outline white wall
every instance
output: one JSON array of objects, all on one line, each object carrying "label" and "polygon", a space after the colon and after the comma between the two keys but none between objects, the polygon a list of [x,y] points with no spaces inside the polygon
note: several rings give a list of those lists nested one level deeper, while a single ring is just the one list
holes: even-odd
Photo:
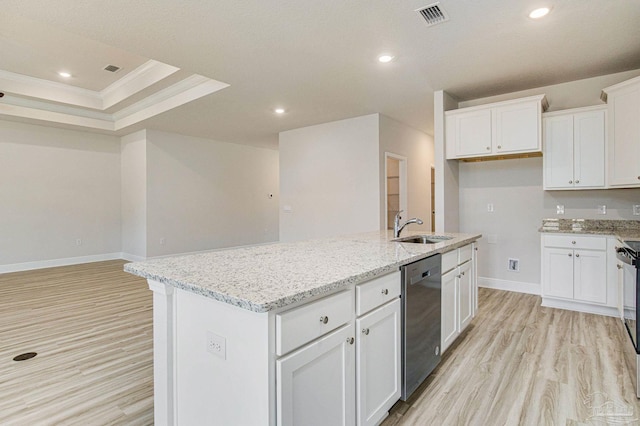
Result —
[{"label": "white wall", "polygon": [[[481,232],[484,236],[479,242],[479,270],[480,284],[492,286],[505,286],[526,291],[539,291],[540,279],[540,236],[537,231],[546,217],[638,220],[639,216],[632,216],[632,204],[640,204],[640,189],[625,189],[586,191],[542,191],[543,179],[542,158],[527,159],[506,160],[459,164],[460,232]],[[599,104],[600,89],[640,74],[639,70],[623,73],[562,84],[486,99],[490,102],[546,92],[552,110],[560,109],[556,101],[566,108]],[[520,258],[520,272],[507,271],[508,257]],[[607,216],[596,215],[596,205],[607,205]],[[556,215],[556,204],[565,205],[565,215]],[[488,235],[496,235],[497,244],[488,244]],[[494,213],[487,213],[487,203],[494,204]],[[464,105],[477,104],[473,101]]]},{"label": "white wall", "polygon": [[431,167],[434,163],[434,150],[433,139],[428,135],[383,115],[379,115],[380,161],[380,228],[385,229],[385,152],[393,153],[407,158],[407,211],[402,216],[404,220],[414,217],[422,219],[424,224],[420,226],[413,224],[406,229],[430,231],[431,227],[430,201],[431,193]]},{"label": "white wall", "polygon": [[[282,132],[279,138],[280,166],[280,240],[284,242],[377,230],[380,226],[380,169],[379,146],[379,114],[365,116]],[[291,206],[291,211],[284,211],[284,206]]]},{"label": "white wall", "polygon": [[434,151],[436,190],[435,199],[436,209],[435,214],[436,226],[435,228],[437,232],[459,232],[459,217],[460,213],[459,208],[459,173],[458,160],[446,160],[445,139],[445,125],[444,112],[457,106],[455,99],[445,92],[441,90],[434,93],[434,142],[435,146]]},{"label": "white wall", "polygon": [[[67,263],[63,259],[75,259],[121,252],[120,221],[120,138],[84,132],[66,130],[0,120],[0,272],[32,268]],[[76,239],[82,239],[81,245],[77,245]]]},{"label": "white wall", "polygon": [[122,231],[122,248],[123,256],[130,260],[137,260],[146,258],[147,254],[147,158],[146,131],[144,130],[126,136],[121,139],[121,205]]},{"label": "white wall", "polygon": [[148,257],[278,241],[278,151],[147,130],[147,253]]}]

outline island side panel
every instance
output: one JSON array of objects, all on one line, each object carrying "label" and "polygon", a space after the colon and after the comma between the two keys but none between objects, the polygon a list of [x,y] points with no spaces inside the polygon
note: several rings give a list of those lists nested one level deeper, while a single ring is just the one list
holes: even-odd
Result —
[{"label": "island side panel", "polygon": [[174,287],[152,280],[148,280],[149,287],[153,292],[153,322],[154,380],[154,421],[155,425],[169,426],[174,425],[174,408],[175,404],[174,393],[174,316],[175,308]]},{"label": "island side panel", "polygon": [[268,313],[257,313],[176,288],[176,312],[175,377],[176,423],[181,425],[200,424],[241,425],[275,425],[275,411],[273,401],[273,347],[270,351],[270,317]]}]

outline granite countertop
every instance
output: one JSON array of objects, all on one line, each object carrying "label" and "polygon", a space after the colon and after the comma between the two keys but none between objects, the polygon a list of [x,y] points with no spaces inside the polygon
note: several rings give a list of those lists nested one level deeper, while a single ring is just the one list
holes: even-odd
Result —
[{"label": "granite countertop", "polygon": [[[365,281],[396,270],[401,266],[421,259],[433,254],[446,252],[470,243],[480,238],[481,234],[461,234],[439,233],[454,238],[435,244],[416,244],[393,242],[392,231],[378,231],[368,233],[290,243],[278,243],[179,256],[125,264],[124,271],[256,312],[267,312],[308,298],[333,292],[354,283]],[[402,236],[432,234],[423,232],[405,232]]]},{"label": "granite countertop", "polygon": [[[557,233],[580,234],[607,235],[615,236],[621,240],[640,241],[640,220],[611,220],[567,219],[543,219],[543,225],[538,231],[544,233]],[[558,223],[558,228],[545,226],[550,223]],[[576,225],[579,229],[575,229]]]}]

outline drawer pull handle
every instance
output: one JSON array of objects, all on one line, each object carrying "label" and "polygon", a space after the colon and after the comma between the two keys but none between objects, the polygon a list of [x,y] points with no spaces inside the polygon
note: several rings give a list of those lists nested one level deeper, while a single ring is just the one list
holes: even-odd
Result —
[{"label": "drawer pull handle", "polygon": [[370,331],[368,328],[364,328],[366,329],[362,329],[362,333],[366,335],[368,335]]},{"label": "drawer pull handle", "polygon": [[381,294],[386,295],[388,294],[388,289],[382,289]]},{"label": "drawer pull handle", "polygon": [[352,346],[354,343],[354,339],[355,338],[351,337],[346,339],[347,343],[351,344]]},{"label": "drawer pull handle", "polygon": [[575,244],[576,244],[576,241],[573,241],[570,243]]},{"label": "drawer pull handle", "polygon": [[328,322],[328,316],[321,316],[320,318],[320,322],[324,324],[327,324]]}]

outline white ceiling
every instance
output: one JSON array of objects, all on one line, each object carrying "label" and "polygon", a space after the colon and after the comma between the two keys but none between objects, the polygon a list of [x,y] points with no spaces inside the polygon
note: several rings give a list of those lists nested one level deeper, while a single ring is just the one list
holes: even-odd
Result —
[{"label": "white ceiling", "polygon": [[[195,0],[119,0],[84,2],[73,0],[3,0],[0,15],[0,69],[55,81],[58,68],[69,68],[75,79],[66,83],[99,91],[115,81],[102,68],[109,63],[124,67],[120,74],[152,59],[229,84],[226,88],[115,132],[121,135],[145,127],[226,141],[276,148],[279,131],[378,112],[431,134],[433,130],[433,90],[444,89],[461,100],[465,100],[640,68],[640,0],[440,0],[451,20],[429,28],[415,10],[434,2],[410,0]],[[530,10],[542,5],[552,6],[551,15],[535,22],[526,16]],[[382,52],[391,52],[397,58],[389,64],[379,64],[375,58]],[[284,116],[275,116],[271,110],[278,105],[288,109]]]}]

